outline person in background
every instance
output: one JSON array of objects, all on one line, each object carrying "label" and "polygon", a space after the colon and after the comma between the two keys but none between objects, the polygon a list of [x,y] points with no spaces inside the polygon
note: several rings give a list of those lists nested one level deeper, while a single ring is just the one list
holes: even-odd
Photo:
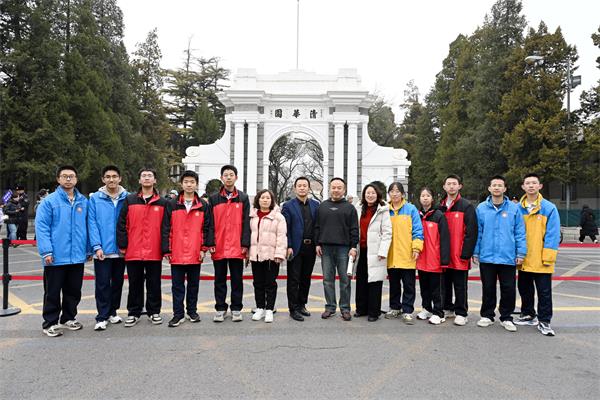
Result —
[{"label": "person in background", "polygon": [[363,188],[360,204],[357,208],[359,221],[359,253],[356,265],[356,308],[355,317],[361,317],[368,314],[368,321],[373,322],[378,320],[381,313],[382,286],[387,274],[386,268],[387,264],[387,258],[392,238],[392,228],[388,205],[383,199],[383,195],[375,185],[369,184]]},{"label": "person in background", "polygon": [[599,243],[596,237],[598,234],[598,226],[595,220],[595,216],[593,212],[588,205],[584,205],[581,212],[580,223],[581,228],[580,231],[579,242],[580,244],[584,242],[586,236],[589,236],[593,243]]},{"label": "person in background", "polygon": [[17,240],[27,240],[28,218],[28,214],[29,206],[30,202],[27,194],[25,191],[25,187],[21,185],[17,185],[15,189],[17,194],[20,196],[18,200],[19,204],[17,216]]}]

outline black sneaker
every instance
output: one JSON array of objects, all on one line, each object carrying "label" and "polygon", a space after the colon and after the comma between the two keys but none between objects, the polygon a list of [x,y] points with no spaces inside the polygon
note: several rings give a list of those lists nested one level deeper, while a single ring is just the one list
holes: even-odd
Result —
[{"label": "black sneaker", "polygon": [[176,327],[180,325],[181,323],[185,321],[185,320],[183,317],[175,316],[168,322],[168,327]]},{"label": "black sneaker", "polygon": [[190,322],[195,323],[200,322],[201,319],[200,318],[199,314],[196,312],[190,312],[192,313],[188,313],[188,317],[190,321]]}]

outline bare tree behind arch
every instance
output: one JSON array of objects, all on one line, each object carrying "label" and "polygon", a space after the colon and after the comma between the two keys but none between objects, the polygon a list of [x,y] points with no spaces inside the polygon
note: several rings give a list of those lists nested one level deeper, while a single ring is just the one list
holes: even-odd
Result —
[{"label": "bare tree behind arch", "polygon": [[318,142],[313,138],[305,134],[299,133],[292,133],[282,137],[275,142],[269,154],[269,178],[268,187],[275,193],[278,204],[284,201],[293,195],[292,185],[295,179],[300,176],[306,176],[311,182],[311,194],[318,200],[322,200],[323,176],[323,152]]}]

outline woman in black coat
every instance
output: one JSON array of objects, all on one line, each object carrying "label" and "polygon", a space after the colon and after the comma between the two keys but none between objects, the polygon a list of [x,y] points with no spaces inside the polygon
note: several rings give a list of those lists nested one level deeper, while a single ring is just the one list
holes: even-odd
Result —
[{"label": "woman in black coat", "polygon": [[582,244],[586,236],[589,236],[594,243],[598,243],[596,236],[598,233],[598,228],[593,211],[586,205],[584,205],[581,214],[580,226],[581,226],[579,241]]}]

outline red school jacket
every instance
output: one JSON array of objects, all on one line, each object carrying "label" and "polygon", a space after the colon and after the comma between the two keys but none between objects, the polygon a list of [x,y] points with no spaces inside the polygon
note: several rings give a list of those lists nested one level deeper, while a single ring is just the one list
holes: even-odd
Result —
[{"label": "red school jacket", "polygon": [[195,194],[192,206],[188,212],[185,205],[183,192],[176,199],[172,201],[170,209],[170,221],[171,225],[170,234],[171,264],[182,265],[189,265],[200,264],[200,252],[207,250],[203,245],[204,238],[207,234],[210,217],[207,215],[208,211],[208,204],[196,194]]},{"label": "red school jacket", "polygon": [[424,238],[424,246],[415,265],[417,269],[425,272],[442,273],[442,267],[447,267],[450,260],[450,236],[446,219],[443,213],[436,209],[431,209],[425,213],[422,209],[419,212],[422,221]]},{"label": "red school jacket", "polygon": [[212,260],[231,259],[245,259],[246,255],[242,253],[242,247],[249,249],[250,245],[250,226],[249,221],[250,205],[248,197],[246,194],[236,189],[230,194],[229,199],[224,187],[219,192],[212,195],[209,199],[210,217],[208,233],[205,239],[205,246],[209,248],[214,247],[215,251],[211,256]]},{"label": "red school jacket", "polygon": [[466,270],[470,269],[470,261],[477,241],[478,227],[476,214],[474,206],[468,201],[462,198],[459,194],[449,207],[446,207],[446,197],[442,200],[438,209],[444,213],[447,221],[450,235],[450,261],[447,268],[461,270]]},{"label": "red school jacket", "polygon": [[161,261],[164,254],[169,253],[169,239],[170,225],[168,208],[170,203],[155,191],[152,197],[146,202],[141,191],[127,196],[122,207],[117,226],[117,241],[119,249],[125,249],[125,261]]}]

